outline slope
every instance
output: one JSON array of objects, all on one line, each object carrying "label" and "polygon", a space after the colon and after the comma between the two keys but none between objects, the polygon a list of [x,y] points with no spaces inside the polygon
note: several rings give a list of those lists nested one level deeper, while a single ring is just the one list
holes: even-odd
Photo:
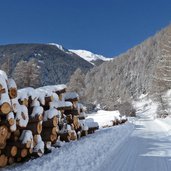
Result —
[{"label": "slope", "polygon": [[166,91],[170,88],[171,72],[169,66],[171,59],[171,26],[168,27],[157,33],[155,36],[151,37],[142,43],[134,47],[126,52],[115,58],[112,61],[106,62],[87,73],[85,77],[85,87],[83,95],[87,102],[87,103],[98,104],[100,103],[103,108],[110,109],[116,109],[118,106],[127,102],[131,102],[142,94],[149,93],[155,101],[159,102],[161,98],[157,97],[157,93]]},{"label": "slope", "polygon": [[[12,45],[1,45],[0,48],[0,59],[1,69],[3,69],[11,76],[14,72],[16,66],[21,60],[28,61],[32,59],[36,60],[37,64],[41,69],[40,76],[41,80],[40,85],[47,85],[64,83],[68,82],[69,79],[71,74],[79,67],[82,71],[86,73],[89,69],[93,67],[93,65],[89,63],[85,60],[77,56],[76,54],[72,53],[68,53],[53,45],[45,44],[14,44]],[[21,87],[20,84],[19,87]],[[24,67],[23,70],[24,72]]]},{"label": "slope", "polygon": [[101,55],[95,54],[89,51],[85,50],[75,50],[69,49],[69,51],[74,53],[81,57],[92,64],[97,66],[98,65],[102,64],[103,62],[112,60],[114,58],[108,58]]}]

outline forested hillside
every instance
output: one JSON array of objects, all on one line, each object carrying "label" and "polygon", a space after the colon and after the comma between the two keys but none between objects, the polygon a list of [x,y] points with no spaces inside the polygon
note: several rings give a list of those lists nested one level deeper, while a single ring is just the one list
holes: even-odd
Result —
[{"label": "forested hillside", "polygon": [[[171,25],[159,32],[154,36],[149,38],[142,43],[138,45],[110,61],[104,63],[98,67],[94,68],[86,74],[82,74],[83,79],[79,77],[82,75],[75,72],[69,85],[73,91],[77,87],[77,91],[81,93],[83,98],[87,103],[96,104],[94,105],[100,104],[104,108],[111,109],[115,109],[119,106],[126,103],[130,103],[142,94],[149,94],[152,99],[157,103],[161,104],[163,105],[158,105],[164,109],[166,105],[165,103],[163,107],[164,100],[163,94],[169,89],[171,88],[171,62]],[[78,86],[77,86],[80,82],[84,85],[84,89],[78,90]],[[81,81],[77,81],[80,79]]]},{"label": "forested hillside", "polygon": [[12,45],[0,45],[0,69],[6,71],[9,76],[15,77],[17,84],[19,88],[30,86],[36,87],[46,85],[65,83],[69,81],[70,75],[79,67],[85,73],[94,66],[88,62],[75,54],[68,51],[64,51],[56,46],[48,44],[16,44]]}]

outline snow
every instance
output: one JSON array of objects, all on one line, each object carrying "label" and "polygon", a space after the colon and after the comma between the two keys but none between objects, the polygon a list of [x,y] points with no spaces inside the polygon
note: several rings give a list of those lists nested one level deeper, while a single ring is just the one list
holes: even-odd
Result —
[{"label": "snow", "polygon": [[[7,93],[8,91],[7,84],[6,83],[6,79],[3,77],[4,76],[0,74],[0,84],[2,85],[2,89],[3,87],[6,91]],[[1,71],[1,70],[0,69],[0,71]]]},{"label": "snow", "polygon": [[46,111],[45,111],[43,120],[46,121],[49,119],[51,119],[55,116],[59,115],[59,111],[57,109],[53,108],[50,109]]},{"label": "snow", "polygon": [[44,109],[42,108],[44,107],[38,106],[34,106],[31,116],[32,117],[34,118],[36,115],[40,115],[43,114]]},{"label": "snow", "polygon": [[0,105],[6,102],[10,104],[11,104],[11,102],[8,94],[7,93],[3,93],[2,95],[1,93]]},{"label": "snow", "polygon": [[9,112],[11,113],[7,114],[7,120],[14,119],[14,113],[13,112]]},{"label": "snow", "polygon": [[109,61],[113,59],[114,58],[107,58],[101,55],[95,54],[89,51],[85,50],[74,50],[70,49],[69,51],[70,51],[76,54],[85,60],[94,65],[92,62],[98,60],[99,59],[103,61]]},{"label": "snow", "polygon": [[14,124],[10,126],[10,131],[12,132],[16,131],[17,127],[16,124],[16,120],[14,120]]},{"label": "snow", "polygon": [[[87,118],[86,119],[86,123],[88,126],[89,127],[97,126],[97,122],[100,128],[106,126],[112,126],[113,124],[113,122],[112,121],[116,119],[120,119],[120,115],[119,111],[110,111],[101,110],[97,111],[97,113],[89,114]],[[94,121],[95,123],[92,122]]]},{"label": "snow", "polygon": [[99,165],[101,165],[104,160],[110,155],[111,151],[113,151],[118,148],[120,144],[124,142],[125,139],[129,136],[133,129],[133,125],[128,123],[121,126],[111,127],[113,128],[107,129],[103,129],[100,131],[98,131],[94,134],[86,136],[88,137],[83,138],[78,141],[74,141],[69,143],[65,143],[61,148],[55,148],[50,154],[42,156],[43,157],[33,160],[31,160],[21,165],[17,165],[14,167],[5,168],[5,170],[14,170],[18,171],[19,169],[23,171],[28,171],[32,170],[37,171],[48,171],[46,170],[57,171],[55,170],[62,171],[66,170],[73,171],[78,170],[85,171],[89,170],[93,171],[98,170]]},{"label": "snow", "polygon": [[79,95],[75,92],[66,92],[64,95],[64,99],[66,100],[71,99],[75,99],[75,98],[79,99]]},{"label": "snow", "polygon": [[157,113],[156,115],[156,113],[158,108],[158,104],[152,101],[148,96],[149,95],[140,95],[139,99],[137,101],[133,101],[133,103],[132,103],[134,107],[136,110],[136,114],[138,117],[142,117],[152,119],[156,118]]},{"label": "snow", "polygon": [[50,108],[59,108],[70,107],[71,108],[73,106],[71,102],[59,101],[55,101],[55,100],[51,102],[50,103]]},{"label": "snow", "polygon": [[65,89],[68,87],[64,84],[60,84],[58,85],[54,85],[41,87],[35,90],[39,90],[51,93],[54,92],[60,91]]},{"label": "snow", "polygon": [[28,88],[19,89],[18,92],[18,99],[25,100],[23,99],[28,99],[30,96],[32,100],[36,99],[38,95],[36,90],[35,89],[31,87],[26,87]]},{"label": "snow", "polygon": [[[26,127],[28,123],[29,119],[28,114],[28,110],[26,106],[17,104],[16,107],[17,108],[16,119],[19,123],[19,126],[22,127]],[[24,114],[24,118],[23,116]]]},{"label": "snow", "polygon": [[52,45],[56,47],[62,51],[66,53],[70,53],[68,54],[72,53],[66,49],[61,45],[56,43],[49,43],[47,44]]},{"label": "snow", "polygon": [[[137,110],[138,117],[134,118],[129,118],[129,121],[124,124],[107,128],[101,128],[110,122],[112,118],[120,118],[120,115],[119,111],[108,111],[100,110],[93,114],[89,114],[87,120],[91,121],[95,121],[100,125],[100,129],[95,132],[95,133],[82,138],[78,141],[73,141],[69,143],[63,143],[62,148],[54,148],[50,154],[45,155],[40,158],[18,165],[18,164],[3,169],[4,171],[11,170],[17,170],[28,171],[32,170],[37,171],[44,171],[48,170],[55,171],[63,171],[67,170],[72,171],[78,170],[85,171],[89,170],[94,171],[98,170],[101,171],[110,171],[114,170],[123,171],[171,171],[171,118],[169,115],[166,119],[154,117],[157,110],[157,105],[147,96],[141,96],[138,100],[133,103]],[[82,125],[87,121],[80,121]],[[125,119],[124,115],[121,119]]]},{"label": "snow", "polygon": [[58,95],[55,93],[52,94],[53,98],[54,101],[58,101],[59,99]]},{"label": "snow", "polygon": [[11,99],[11,102],[14,113],[15,112],[16,114],[17,110],[17,103],[19,106],[18,97],[17,97],[13,99]]},{"label": "snow", "polygon": [[31,105],[32,106],[40,106],[40,102],[36,99],[34,99]]},{"label": "snow", "polygon": [[86,122],[84,121],[86,120],[80,120],[79,122],[81,126],[82,130],[87,131],[88,131],[89,128]]},{"label": "snow", "polygon": [[21,135],[20,138],[19,138],[23,145],[24,144],[26,144],[29,140],[32,144],[33,147],[33,138],[32,131],[28,130],[23,130]]},{"label": "snow", "polygon": [[43,143],[42,139],[40,135],[37,135],[37,143],[33,150],[33,152],[34,152],[38,153],[39,156],[42,156],[44,153],[44,141]]},{"label": "snow", "polygon": [[15,79],[10,79],[12,78],[8,79],[7,84],[8,82],[8,87],[11,88],[17,88],[17,86],[14,80]]},{"label": "snow", "polygon": [[171,114],[171,89],[167,90],[164,94],[163,92],[162,98],[163,100],[163,104],[164,102],[166,106],[167,104],[167,108],[164,110],[169,114]]},{"label": "snow", "polygon": [[7,74],[2,70],[0,70],[0,74],[7,82],[8,79]]}]

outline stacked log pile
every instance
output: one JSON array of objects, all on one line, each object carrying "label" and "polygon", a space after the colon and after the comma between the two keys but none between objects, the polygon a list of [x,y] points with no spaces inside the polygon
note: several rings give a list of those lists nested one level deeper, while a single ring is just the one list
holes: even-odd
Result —
[{"label": "stacked log pile", "polygon": [[8,164],[23,161],[32,157],[39,157],[49,150],[52,146],[56,146],[57,141],[64,141],[68,142],[72,140],[78,140],[81,136],[85,136],[89,133],[93,133],[99,127],[95,122],[93,127],[88,127],[85,121],[85,107],[79,103],[79,97],[77,93],[71,92],[66,92],[66,85],[46,86],[35,89],[30,87],[18,90],[14,80],[12,79],[8,79],[7,74],[0,70],[0,167],[4,167]]}]

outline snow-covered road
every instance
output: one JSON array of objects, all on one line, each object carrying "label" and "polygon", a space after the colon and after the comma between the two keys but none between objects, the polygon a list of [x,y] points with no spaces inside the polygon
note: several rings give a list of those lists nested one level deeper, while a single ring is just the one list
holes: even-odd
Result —
[{"label": "snow-covered road", "polygon": [[33,170],[36,171],[67,171],[76,171],[74,170],[83,171],[140,171],[171,171],[171,118],[163,119],[165,120],[160,119],[152,120],[151,118],[145,117],[144,118],[140,117],[139,119],[133,120],[134,124],[128,122],[125,124],[109,128],[101,129],[94,134],[85,137],[78,141],[67,143],[59,149],[55,149],[49,154],[37,159],[27,162],[23,164],[18,164],[1,170],[8,171],[6,170],[27,171]]},{"label": "snow-covered road", "polygon": [[113,151],[115,152],[111,152],[111,155],[107,157],[105,161],[100,165],[99,170],[104,171],[102,170],[109,171],[170,171],[171,169],[171,136],[169,132],[169,127],[167,126],[159,120],[156,120],[140,119],[135,122],[135,129],[131,135],[125,140],[123,144],[119,146],[120,147]]}]

